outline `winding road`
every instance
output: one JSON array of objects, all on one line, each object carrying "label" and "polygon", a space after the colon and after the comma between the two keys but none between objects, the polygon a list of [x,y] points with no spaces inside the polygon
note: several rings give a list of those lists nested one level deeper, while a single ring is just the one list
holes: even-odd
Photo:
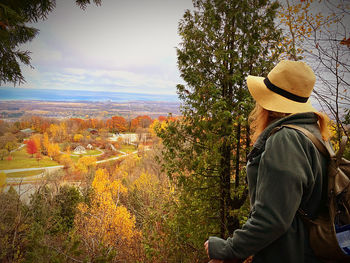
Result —
[{"label": "winding road", "polygon": [[[41,167],[26,168],[10,169],[4,170],[0,170],[0,172],[9,173],[21,172],[25,171],[46,170],[40,174],[31,176],[19,177],[7,177],[6,180],[7,183],[30,183],[38,179],[45,177],[45,174],[51,172],[51,170],[56,170],[60,169],[64,167],[63,165],[59,165],[55,166]],[[103,160],[98,161],[96,162],[97,164],[106,162],[119,159],[120,158],[125,157],[129,155],[136,154],[138,153],[138,151],[130,152],[132,153],[127,153],[120,151],[119,152],[123,154],[122,155]]]}]

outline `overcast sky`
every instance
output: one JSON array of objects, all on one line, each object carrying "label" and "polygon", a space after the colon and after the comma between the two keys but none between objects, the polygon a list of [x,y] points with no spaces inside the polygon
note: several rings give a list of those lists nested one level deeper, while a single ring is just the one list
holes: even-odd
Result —
[{"label": "overcast sky", "polygon": [[26,67],[22,67],[26,83],[19,87],[26,88],[57,89],[92,90],[165,94],[176,94],[176,84],[182,83],[177,67],[176,48],[180,41],[177,30],[179,21],[182,17],[186,9],[192,9],[192,0],[103,0],[101,6],[89,5],[85,11],[76,6],[73,0],[58,0],[55,10],[49,15],[47,20],[34,24],[40,31],[39,35],[30,43],[23,46],[31,51],[33,69]]}]

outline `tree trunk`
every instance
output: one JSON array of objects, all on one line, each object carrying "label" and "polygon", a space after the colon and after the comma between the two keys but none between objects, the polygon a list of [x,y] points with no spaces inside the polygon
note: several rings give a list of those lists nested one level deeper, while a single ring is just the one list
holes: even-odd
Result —
[{"label": "tree trunk", "polygon": [[241,135],[241,124],[239,121],[238,123],[236,135],[237,141],[236,149],[236,153],[235,176],[235,188],[237,189],[239,186],[239,181],[240,163],[240,151],[241,143],[240,145]]},{"label": "tree trunk", "polygon": [[221,182],[221,201],[220,203],[221,207],[220,212],[221,210],[221,220],[220,225],[221,223],[220,233],[223,238],[227,237],[227,235],[231,234],[233,230],[232,227],[234,224],[234,219],[229,213],[232,202],[231,195],[230,196],[231,188],[231,181],[230,183],[231,175],[231,148],[230,144],[225,137],[221,149],[221,176],[220,174]]}]

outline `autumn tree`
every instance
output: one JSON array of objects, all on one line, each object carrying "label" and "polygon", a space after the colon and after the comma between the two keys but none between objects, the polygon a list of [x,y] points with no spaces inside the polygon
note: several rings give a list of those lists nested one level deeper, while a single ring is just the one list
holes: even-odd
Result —
[{"label": "autumn tree", "polygon": [[210,233],[226,237],[239,227],[239,217],[237,212],[245,202],[247,194],[243,166],[249,146],[249,131],[247,123],[247,116],[253,105],[245,84],[245,79],[248,74],[264,76],[273,66],[273,62],[278,56],[278,42],[281,32],[275,28],[274,21],[278,4],[267,1],[229,1],[199,0],[194,2],[194,12],[187,10],[179,24],[179,31],[182,41],[177,51],[178,65],[182,77],[187,84],[177,86],[177,90],[182,103],[182,119],[168,123],[166,130],[159,133],[165,147],[164,152],[165,166],[169,174],[181,189],[178,219],[181,226],[180,235],[186,238],[190,244],[198,248],[202,247],[202,242]]},{"label": "autumn tree", "polygon": [[[77,231],[83,238],[84,244],[91,259],[97,259],[101,254],[106,257],[114,251],[119,251],[116,255],[111,256],[121,262],[134,262],[133,253],[135,253],[135,241],[139,240],[140,235],[135,226],[135,217],[131,215],[127,208],[120,203],[120,199],[122,195],[126,195],[127,189],[120,180],[111,180],[107,171],[99,168],[96,172],[92,185],[94,192],[89,206],[83,202],[78,205],[78,213],[75,219],[75,223]],[[103,251],[103,247],[108,248]]]},{"label": "autumn tree", "polygon": [[42,152],[45,154],[48,154],[48,151],[50,143],[49,139],[48,134],[46,131],[43,136],[42,146],[43,146]]},{"label": "autumn tree", "polygon": [[72,159],[71,159],[69,154],[62,154],[59,159],[59,163],[63,165],[64,167],[64,169],[68,169],[72,167],[73,166],[73,162]]},{"label": "autumn tree", "polygon": [[59,129],[59,125],[55,124],[51,124],[49,127],[49,131],[50,137],[52,141],[56,141],[58,139]]},{"label": "autumn tree", "polygon": [[17,138],[11,133],[10,132],[6,132],[3,136],[0,136],[0,147],[1,149],[5,149],[7,147],[5,147],[7,143],[16,144],[17,142]]},{"label": "autumn tree", "polygon": [[73,140],[76,142],[80,142],[83,138],[84,136],[81,134],[75,134]]},{"label": "autumn tree", "polygon": [[137,128],[148,128],[152,122],[152,120],[149,116],[145,115],[141,116],[138,116],[135,118],[131,120],[130,125],[130,131],[136,131]]},{"label": "autumn tree", "polygon": [[28,140],[26,144],[26,147],[27,153],[32,155],[32,158],[34,154],[37,153],[38,149],[34,140],[32,139],[30,140]]},{"label": "autumn tree", "polygon": [[158,118],[158,122],[159,120],[161,122],[166,120],[168,118],[165,116],[158,116],[157,120]]},{"label": "autumn tree", "polygon": [[91,171],[92,168],[96,167],[96,158],[92,156],[84,156],[80,158],[79,158],[78,162],[75,165],[75,169],[81,173],[85,174],[86,173],[90,171]]},{"label": "autumn tree", "polygon": [[47,155],[52,159],[54,159],[59,156],[60,152],[60,149],[58,144],[56,143],[49,143],[47,150]]},{"label": "autumn tree", "polygon": [[37,150],[37,152],[41,152],[41,150],[42,146],[41,148],[42,142],[41,144],[42,139],[42,135],[40,134],[36,134],[32,135],[30,139],[33,140],[36,146]]},{"label": "autumn tree", "polygon": [[112,118],[107,120],[106,124],[108,128],[111,132],[119,132],[117,133],[125,132],[127,129],[127,122],[124,117],[118,116],[113,116]]},{"label": "autumn tree", "polygon": [[4,148],[9,152],[7,153],[10,153],[17,148],[17,143],[14,141],[9,141],[5,144]]}]

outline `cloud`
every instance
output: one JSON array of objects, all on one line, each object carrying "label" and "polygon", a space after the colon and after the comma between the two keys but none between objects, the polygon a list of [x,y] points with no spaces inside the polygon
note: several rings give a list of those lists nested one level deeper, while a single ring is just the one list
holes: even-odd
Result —
[{"label": "cloud", "polygon": [[47,20],[33,25],[41,30],[38,37],[24,47],[32,52],[32,61],[35,71],[23,68],[27,83],[24,87],[39,88],[49,88],[127,91],[153,93],[175,94],[176,84],[181,82],[176,62],[176,47],[180,40],[177,31],[178,23],[186,8],[191,8],[192,0],[146,0],[131,0],[127,1],[117,0],[104,0],[99,7],[91,5],[84,11],[75,6],[74,1],[64,0],[57,2],[57,7],[49,16]]}]

